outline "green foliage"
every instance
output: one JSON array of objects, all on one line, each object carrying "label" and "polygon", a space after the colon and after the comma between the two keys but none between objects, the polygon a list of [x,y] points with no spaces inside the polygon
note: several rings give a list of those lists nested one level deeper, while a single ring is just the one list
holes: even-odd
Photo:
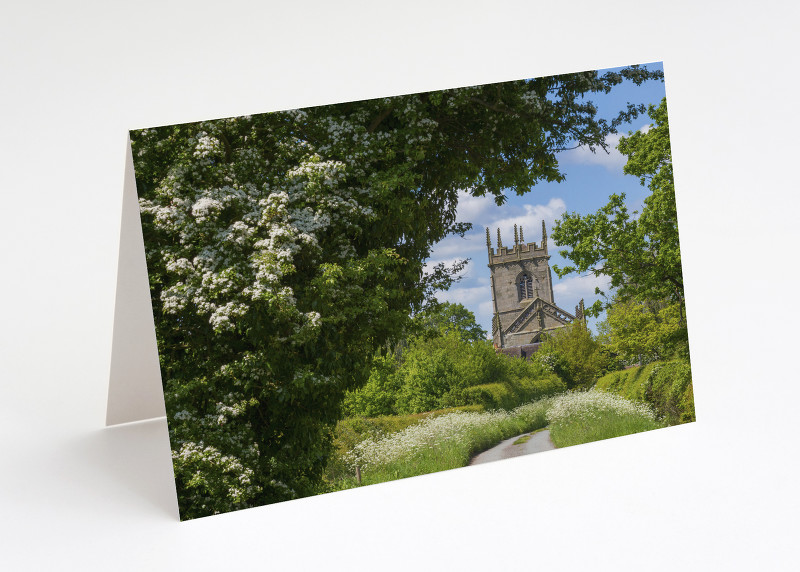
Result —
[{"label": "green foliage", "polygon": [[624,301],[616,299],[607,310],[605,320],[599,323],[600,338],[611,353],[615,355],[625,364],[644,363],[677,357],[688,358],[688,340],[685,323],[681,319],[679,304],[672,302],[642,302],[634,300]]},{"label": "green foliage", "polygon": [[390,387],[391,394],[378,394],[380,387],[369,385],[357,392],[354,401],[363,405],[353,408],[352,414],[368,415],[375,402],[388,403],[394,400],[391,408],[384,408],[383,413],[416,413],[467,404],[462,397],[464,388],[494,381],[502,376],[502,365],[488,341],[464,342],[457,331],[448,331],[432,339],[424,336],[412,338],[404,352],[402,364],[391,376],[392,382],[382,387]]},{"label": "green foliage", "polygon": [[348,394],[345,399],[345,410],[348,415],[364,416],[418,413],[437,409],[467,405],[481,405],[485,407],[510,409],[528,401],[563,390],[565,386],[556,376],[546,371],[537,362],[508,357],[497,353],[487,340],[465,342],[458,331],[447,330],[435,337],[419,336],[412,338],[402,353],[402,363],[394,357],[376,356],[370,378],[365,386]]},{"label": "green foliage", "polygon": [[645,384],[651,371],[655,368],[656,363],[652,363],[642,366],[629,367],[623,370],[619,371],[610,372],[598,379],[594,387],[599,390],[611,392],[619,395],[626,399],[638,401],[644,401],[645,388]]},{"label": "green foliage", "polygon": [[584,322],[579,320],[569,326],[562,328],[547,336],[545,340],[534,355],[534,360],[563,380],[567,388],[588,387],[601,375],[607,371],[611,364],[607,354],[600,343],[596,340]]},{"label": "green foliage", "polygon": [[396,398],[396,407],[399,413],[417,413],[452,405],[452,393],[457,392],[463,381],[459,373],[455,357],[451,353],[458,348],[458,337],[452,334],[429,342],[417,340],[405,354],[402,375],[402,387]]},{"label": "green foliage", "polygon": [[[652,194],[645,199],[641,214],[629,212],[624,203],[625,195],[611,194],[608,204],[595,213],[584,216],[576,213],[565,213],[555,225],[552,235],[555,242],[569,249],[559,252],[574,264],[561,268],[554,266],[554,271],[561,277],[574,272],[609,276],[612,286],[622,300],[654,301],[667,300],[677,305],[681,322],[684,322],[684,294],[668,122],[666,99],[658,107],[650,106],[648,112],[654,123],[647,132],[636,132],[621,138],[618,148],[628,159],[623,172],[639,177],[642,184],[647,184]],[[599,301],[590,310],[595,316],[603,309]]]},{"label": "green foliage", "polygon": [[517,396],[511,387],[506,383],[490,383],[488,384],[477,385],[466,388],[463,393],[464,400],[469,403],[479,404],[486,409],[505,409],[518,405]]},{"label": "green foliage", "polygon": [[686,360],[675,360],[667,362],[659,362],[607,374],[597,381],[596,388],[618,394],[628,399],[650,403],[668,425],[691,422],[696,420],[694,407],[693,392],[690,363]]},{"label": "green foliage", "polygon": [[488,334],[476,321],[474,313],[460,303],[443,302],[432,305],[416,316],[414,320],[425,335],[431,337],[445,334],[454,330],[464,342],[475,342],[486,340]]},{"label": "green foliage", "polygon": [[666,422],[671,425],[696,421],[694,405],[691,371],[689,363],[684,361],[674,361],[663,364],[657,364],[648,376],[644,397],[647,402],[652,404],[663,416]]},{"label": "green foliage", "polygon": [[[375,351],[404,337],[410,315],[422,310],[437,289],[447,288],[463,263],[424,270],[433,245],[446,236],[465,232],[470,226],[454,222],[459,188],[503,202],[505,192],[525,193],[540,181],[563,181],[556,156],[561,149],[578,145],[605,149],[607,135],[642,110],[631,105],[611,122],[596,117],[596,108],[585,95],[606,92],[626,78],[636,83],[662,75],[636,67],[602,75],[592,72],[370,100],[135,131],[131,136],[181,518],[190,518],[316,494],[331,447],[330,428],[340,416],[343,396],[370,379]],[[439,359],[418,360],[418,374],[428,370],[441,379],[453,377],[452,365]],[[418,395],[409,401],[416,408],[429,405]],[[451,389],[430,388],[442,400]],[[387,376],[375,383],[391,383]]]},{"label": "green foliage", "polygon": [[370,376],[367,382],[362,388],[350,392],[344,397],[343,408],[346,414],[370,417],[396,414],[395,400],[402,386],[402,377],[397,373],[398,365],[394,354],[384,355],[375,355]]},{"label": "green foliage", "polygon": [[473,386],[466,389],[463,394],[464,403],[481,404],[485,409],[511,409],[523,403],[535,400],[542,397],[566,390],[566,384],[555,374],[541,374],[536,378],[509,378],[505,383],[493,383]]}]

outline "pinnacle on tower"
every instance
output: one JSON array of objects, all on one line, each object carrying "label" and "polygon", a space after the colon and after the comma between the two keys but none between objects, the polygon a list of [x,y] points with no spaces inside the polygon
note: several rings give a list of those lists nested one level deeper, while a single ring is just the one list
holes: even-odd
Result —
[{"label": "pinnacle on tower", "polygon": [[520,224],[519,231],[519,237],[520,243],[524,244],[523,229],[521,225]]},{"label": "pinnacle on tower", "polygon": [[577,319],[583,321],[585,321],[585,312],[584,299],[581,299],[578,306],[575,307],[575,314]]},{"label": "pinnacle on tower", "polygon": [[498,249],[502,247],[501,234],[499,226],[497,229],[497,241]]},{"label": "pinnacle on tower", "polygon": [[546,245],[547,238],[547,234],[546,229],[545,222],[543,219],[542,224],[542,246]]},{"label": "pinnacle on tower", "polygon": [[517,224],[514,224],[514,238],[515,246],[519,246],[518,229]]},{"label": "pinnacle on tower", "polygon": [[488,227],[486,227],[486,243],[488,248],[491,248],[490,231]]}]

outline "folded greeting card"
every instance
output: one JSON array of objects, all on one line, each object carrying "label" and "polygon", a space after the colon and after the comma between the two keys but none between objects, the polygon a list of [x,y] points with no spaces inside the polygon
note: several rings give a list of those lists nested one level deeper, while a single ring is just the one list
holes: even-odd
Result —
[{"label": "folded greeting card", "polygon": [[194,518],[608,438],[694,420],[686,319],[666,101],[661,64],[648,64],[136,130],[130,133],[131,170],[126,187],[108,422],[114,423],[167,414],[181,519]]}]

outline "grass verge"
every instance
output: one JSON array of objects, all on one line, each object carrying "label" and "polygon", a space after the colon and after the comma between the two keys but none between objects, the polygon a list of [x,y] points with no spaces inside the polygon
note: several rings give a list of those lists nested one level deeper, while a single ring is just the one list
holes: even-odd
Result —
[{"label": "grass verge", "polygon": [[641,432],[664,427],[665,424],[657,419],[653,410],[649,405],[633,402],[615,395],[595,390],[584,392],[565,394],[554,399],[552,405],[547,413],[552,441],[559,448]]},{"label": "grass verge", "polygon": [[349,475],[333,483],[335,491],[359,485],[355,477],[357,467],[361,475],[361,485],[373,484],[465,466],[473,454],[484,450],[504,439],[546,426],[546,412],[551,398],[545,398],[509,411],[470,412],[460,411],[428,417],[395,433],[375,438],[368,438],[357,444],[341,457],[341,461],[350,468]]},{"label": "grass verge", "polygon": [[330,490],[340,490],[466,466],[473,455],[487,449],[505,439],[525,433],[516,443],[523,443],[535,432],[549,426],[551,438],[556,447],[565,447],[665,427],[665,423],[657,419],[653,409],[649,405],[630,401],[607,392],[592,390],[584,392],[572,392],[541,399],[509,411],[497,410],[487,412],[472,408],[436,411],[423,414],[346,420],[339,428],[336,454],[329,464],[328,479]]}]

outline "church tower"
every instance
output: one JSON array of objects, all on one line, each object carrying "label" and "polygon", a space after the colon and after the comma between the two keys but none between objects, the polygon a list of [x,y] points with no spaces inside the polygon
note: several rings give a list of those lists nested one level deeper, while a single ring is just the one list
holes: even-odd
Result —
[{"label": "church tower", "polygon": [[503,246],[500,229],[497,229],[497,249],[492,248],[490,232],[487,227],[486,234],[494,316],[492,329],[494,346],[505,354],[527,357],[537,349],[543,334],[565,326],[577,319],[583,319],[583,300],[576,310],[577,317],[556,306],[553,295],[552,276],[549,264],[546,227],[543,220],[541,244],[525,243],[522,228],[514,224],[514,244],[510,247]]}]

